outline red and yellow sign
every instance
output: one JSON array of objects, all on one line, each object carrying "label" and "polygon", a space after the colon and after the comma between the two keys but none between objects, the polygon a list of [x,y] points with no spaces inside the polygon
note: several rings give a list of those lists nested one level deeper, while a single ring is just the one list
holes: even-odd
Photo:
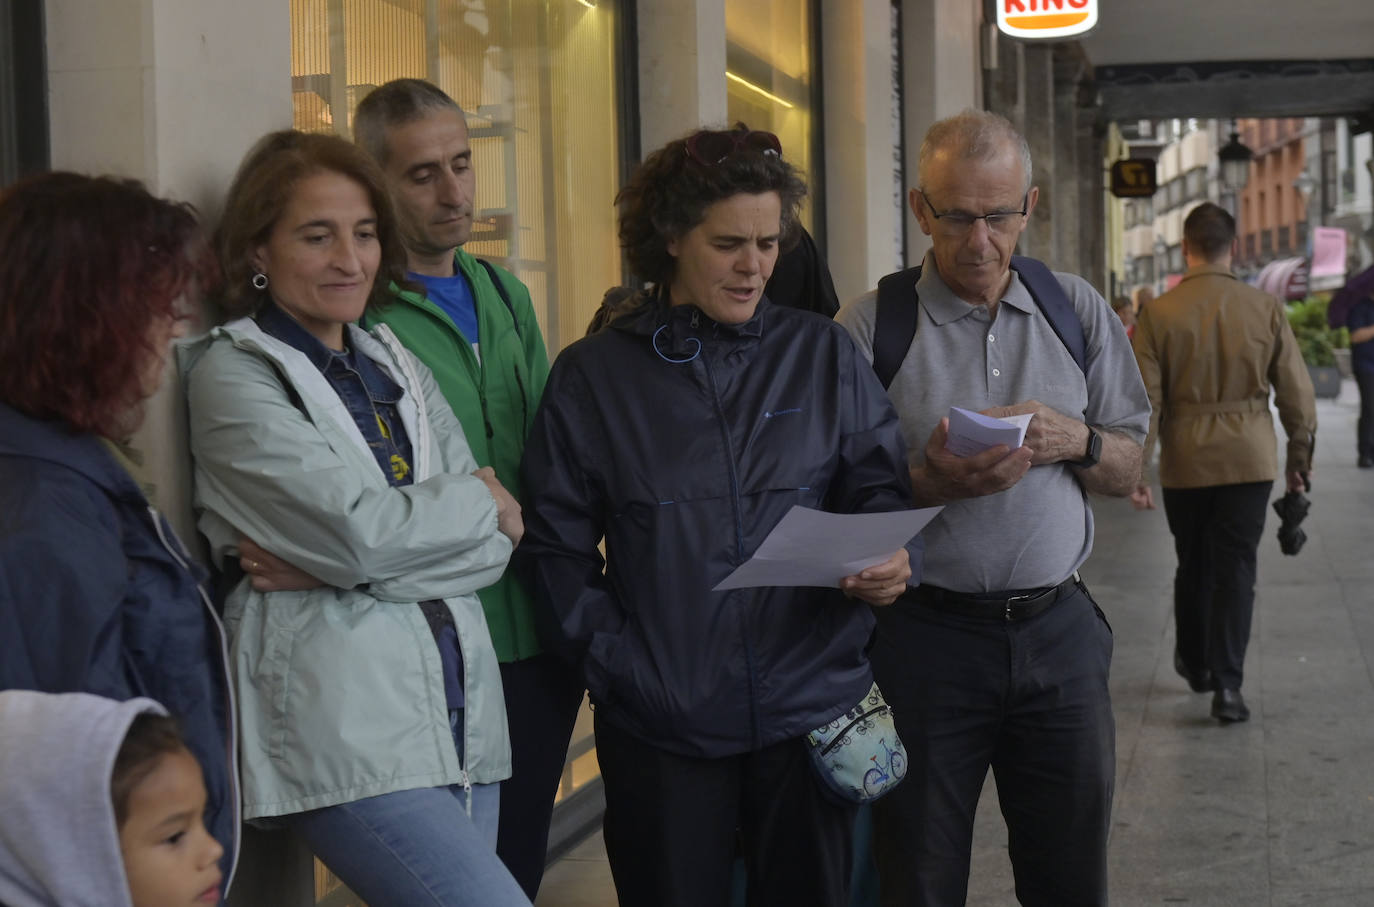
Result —
[{"label": "red and yellow sign", "polygon": [[998,29],[1009,36],[1030,39],[1060,39],[1084,33],[1096,26],[1098,15],[1098,0],[996,0]]}]

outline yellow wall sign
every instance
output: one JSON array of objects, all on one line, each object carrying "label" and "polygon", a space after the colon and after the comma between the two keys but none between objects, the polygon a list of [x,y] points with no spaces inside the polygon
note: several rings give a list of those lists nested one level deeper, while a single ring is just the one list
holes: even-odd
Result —
[{"label": "yellow wall sign", "polygon": [[1000,31],[1012,37],[1030,39],[1060,39],[1084,33],[1096,26],[1098,15],[1098,0],[996,0],[997,12],[997,24]]}]

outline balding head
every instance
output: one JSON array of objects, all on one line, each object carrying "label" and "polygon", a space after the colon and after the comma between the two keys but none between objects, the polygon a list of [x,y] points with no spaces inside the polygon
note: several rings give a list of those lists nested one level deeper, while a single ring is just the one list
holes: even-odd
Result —
[{"label": "balding head", "polygon": [[1022,195],[1032,186],[1032,163],[1029,148],[1025,139],[1005,117],[988,111],[967,109],[959,114],[936,122],[927,132],[920,149],[918,161],[918,185],[924,187],[935,156],[945,155],[961,160],[991,161],[1009,152],[1020,159],[1023,180]]}]

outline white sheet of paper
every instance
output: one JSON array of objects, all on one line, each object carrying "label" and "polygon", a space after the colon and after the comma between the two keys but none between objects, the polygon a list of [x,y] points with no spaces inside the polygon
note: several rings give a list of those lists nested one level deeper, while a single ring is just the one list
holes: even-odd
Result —
[{"label": "white sheet of paper", "polygon": [[1005,418],[997,418],[952,406],[948,413],[949,427],[945,448],[960,457],[968,457],[1000,444],[1005,444],[1013,450],[1021,446],[1033,415],[1029,413]]},{"label": "white sheet of paper", "polygon": [[795,505],[763,541],[753,556],[714,587],[713,591],[762,586],[817,586],[838,588],[841,579],[884,561],[916,535],[943,507],[881,513],[835,514]]}]

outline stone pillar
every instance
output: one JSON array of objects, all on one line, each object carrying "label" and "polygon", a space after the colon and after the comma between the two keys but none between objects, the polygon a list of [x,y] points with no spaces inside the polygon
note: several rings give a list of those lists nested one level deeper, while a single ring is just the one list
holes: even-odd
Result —
[{"label": "stone pillar", "polygon": [[899,268],[893,239],[900,226],[896,211],[893,155],[897,142],[893,124],[891,46],[891,4],[885,0],[856,0],[848,5],[824,4],[820,26],[825,76],[823,88],[827,237],[827,260],[839,298],[842,303],[876,286],[878,278]]},{"label": "stone pillar", "polygon": [[[46,15],[52,168],[113,174],[140,179],[155,193],[194,203],[208,222],[221,208],[223,195],[245,149],[267,131],[291,126],[290,8],[274,0],[240,0],[232,5],[210,0],[115,0],[94,4],[81,0],[47,0]],[[145,457],[144,472],[157,487],[156,502],[190,546],[196,538],[189,506],[189,471],[179,383],[165,379],[163,389],[148,403],[146,421],[133,440]]]},{"label": "stone pillar", "polygon": [[641,149],[646,154],[691,130],[703,126],[727,126],[725,0],[640,0],[636,7],[639,63],[639,105],[641,121]]},{"label": "stone pillar", "polygon": [[[905,188],[916,187],[919,149],[926,132],[935,121],[955,114],[967,108],[981,108],[983,99],[984,60],[981,50],[983,24],[978,4],[959,0],[901,0],[904,122],[902,140],[905,151]],[[905,202],[903,191],[899,214],[906,222],[906,260],[909,265],[919,264],[930,244]],[[992,72],[994,80],[1001,73]]]},{"label": "stone pillar", "polygon": [[1023,48],[1024,62],[1024,119],[1019,125],[1029,144],[1033,167],[1033,184],[1039,187],[1039,201],[1020,243],[1020,253],[1041,259],[1054,268],[1060,267],[1055,239],[1055,219],[1060,209],[1055,156],[1057,123],[1054,86],[1053,47],[1046,45],[1027,45]]},{"label": "stone pillar", "polygon": [[1055,179],[1053,209],[1059,214],[1050,224],[1054,239],[1054,260],[1049,264],[1062,270],[1082,273],[1079,238],[1082,211],[1080,200],[1086,189],[1081,185],[1082,171],[1078,157],[1077,113],[1079,76],[1083,69],[1076,45],[1057,45],[1053,52],[1053,100],[1055,125],[1052,156]]},{"label": "stone pillar", "polygon": [[1106,124],[1098,122],[1098,112],[1090,85],[1080,85],[1076,110],[1077,176],[1075,181],[1079,188],[1079,213],[1077,218],[1079,257],[1078,273],[1094,285],[1107,298],[1112,292],[1108,273],[1113,271],[1108,260],[1108,200],[1105,177]]}]

